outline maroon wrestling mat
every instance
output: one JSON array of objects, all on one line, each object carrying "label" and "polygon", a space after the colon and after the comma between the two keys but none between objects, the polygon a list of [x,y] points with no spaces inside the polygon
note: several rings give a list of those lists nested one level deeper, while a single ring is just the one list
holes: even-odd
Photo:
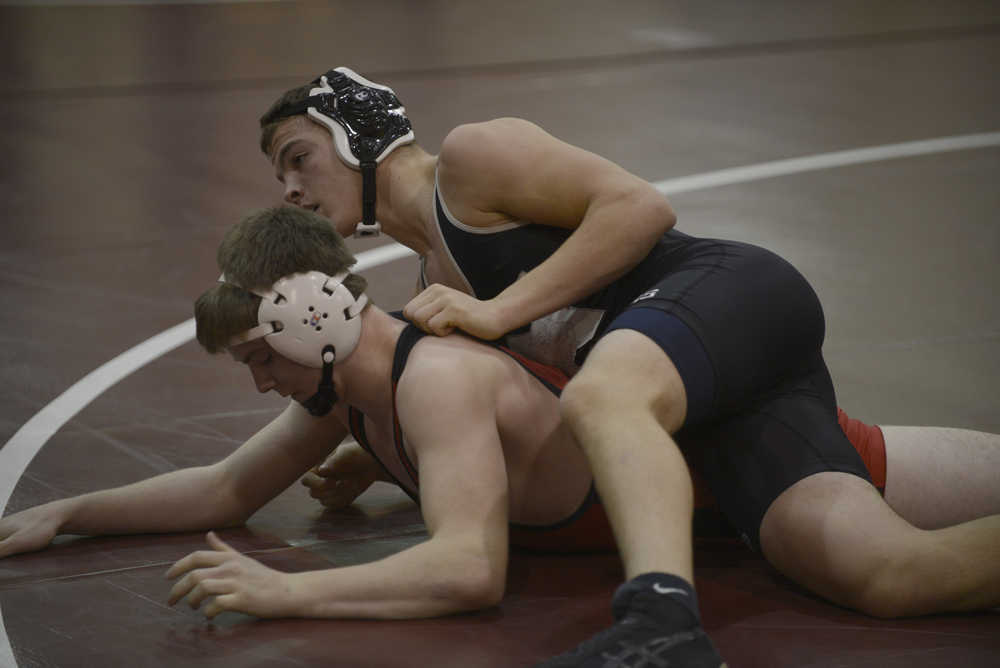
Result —
[{"label": "maroon wrestling mat", "polygon": [[[432,154],[454,125],[505,115],[525,117],[572,143],[606,156],[652,182],[766,162],[918,140],[999,131],[1000,4],[987,2],[873,3],[864,0],[709,3],[692,0],[447,2],[71,2],[47,1],[0,6],[0,338],[0,483],[11,496],[3,513],[223,458],[282,408],[279,400],[254,394],[245,371],[188,343],[137,368],[39,440],[32,461],[11,464],[9,443],[68,388],[124,351],[191,317],[192,300],[218,276],[213,252],[224,231],[249,210],[277,203],[282,193],[257,145],[257,117],[281,92],[341,63],[393,87],[405,102],[420,141]],[[853,417],[883,424],[934,424],[1000,432],[1000,227],[999,150],[996,146],[795,173],[671,196],[682,232],[750,241],[773,248],[802,269],[821,295],[827,315],[826,355],[842,405]],[[406,622],[264,620],[226,613],[210,623],[183,603],[167,608],[169,564],[205,544],[201,534],[64,539],[47,551],[0,560],[0,668],[269,667],[287,666],[484,668],[524,666],[570,647],[610,622],[610,598],[621,577],[617,557],[514,554],[503,604],[478,614]],[[696,547],[697,583],[705,625],[731,668],[980,668],[1000,666],[1000,614],[993,612],[885,622],[841,609],[798,590],[740,544],[701,541]],[[223,538],[272,567],[289,570],[317,569],[376,559],[424,539],[423,526],[412,503],[386,486],[369,492],[351,511],[325,514],[297,485]],[[417,265],[413,257],[367,270],[373,299],[387,310],[400,308],[412,293]],[[359,252],[386,241],[351,242]]]},{"label": "maroon wrestling mat", "polygon": [[[511,562],[507,595],[501,606],[475,614],[414,621],[261,620],[226,612],[210,622],[183,602],[166,607],[170,584],[162,576],[173,561],[204,546],[201,534],[70,539],[52,550],[0,561],[0,599],[19,666],[279,667],[283,666],[495,668],[525,666],[572,646],[610,622],[609,600],[621,577],[618,559],[612,555],[557,556],[516,553]],[[1000,652],[1000,614],[940,616],[901,621],[880,621],[838,608],[797,590],[738,542],[701,540],[696,548],[697,584],[706,627],[731,668],[800,668],[804,666],[865,668],[994,667]],[[379,558],[424,539],[423,527],[413,504],[389,486],[377,485],[353,510],[319,513],[302,490],[293,489],[261,511],[248,528],[225,531],[220,534],[234,546],[276,569],[295,571],[347,565]]]}]

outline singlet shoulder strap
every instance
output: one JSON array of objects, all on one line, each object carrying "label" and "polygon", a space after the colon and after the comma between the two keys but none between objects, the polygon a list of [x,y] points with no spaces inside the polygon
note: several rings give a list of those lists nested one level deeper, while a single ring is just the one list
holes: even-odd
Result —
[{"label": "singlet shoulder strap", "polygon": [[419,286],[421,290],[428,288],[428,282],[426,272],[426,268],[427,260],[426,255],[421,255],[419,262]]},{"label": "singlet shoulder strap", "polygon": [[395,386],[402,374],[412,349],[419,340],[423,338],[426,334],[412,324],[408,324],[406,328],[401,333],[396,346],[391,377],[395,392]]},{"label": "singlet shoulder strap", "polygon": [[478,236],[491,235],[528,226],[529,223],[522,221],[515,221],[500,223],[485,227],[473,227],[462,222],[452,212],[445,201],[441,192],[436,171],[434,192],[435,206],[434,211],[439,226],[444,224],[468,234]]},{"label": "singlet shoulder strap", "polygon": [[411,492],[385,465],[371,446],[368,440],[364,425],[365,416],[361,411],[350,405],[349,410],[349,427],[352,435],[360,446],[376,461],[384,473],[418,505],[420,504],[419,497]]},{"label": "singlet shoulder strap", "polygon": [[409,324],[401,333],[395,349],[391,378],[393,414],[393,434],[395,447],[400,461],[415,485],[419,486],[419,479],[417,467],[413,464],[406,451],[404,443],[404,438],[396,409],[396,397],[397,385],[405,367],[410,353],[415,344],[426,335],[414,325]]},{"label": "singlet shoulder strap", "polygon": [[364,414],[359,410],[353,406],[349,406],[348,410],[349,420],[349,428],[352,435],[360,446],[367,452],[378,460],[368,440],[364,425]]}]

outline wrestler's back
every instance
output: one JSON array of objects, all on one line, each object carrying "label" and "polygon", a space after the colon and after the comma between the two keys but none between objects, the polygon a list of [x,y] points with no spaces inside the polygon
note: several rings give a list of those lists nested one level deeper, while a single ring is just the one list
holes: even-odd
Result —
[{"label": "wrestler's back", "polygon": [[[509,496],[509,521],[519,524],[551,525],[569,517],[580,508],[590,489],[592,478],[585,456],[560,418],[557,395],[504,351],[473,340],[460,333],[443,338],[425,336],[414,346],[397,386],[397,397],[406,392],[408,383],[416,383],[420,392],[427,392],[446,380],[446,375],[437,373],[430,379],[423,377],[429,365],[412,365],[413,356],[430,357],[439,355],[448,359],[450,369],[475,369],[481,380],[489,384],[495,406],[494,416],[505,462]],[[395,450],[392,425],[373,424],[370,418],[366,418],[366,429],[373,449],[392,471],[398,456]],[[419,468],[419,447],[405,439],[407,425],[400,422],[407,454]]]}]

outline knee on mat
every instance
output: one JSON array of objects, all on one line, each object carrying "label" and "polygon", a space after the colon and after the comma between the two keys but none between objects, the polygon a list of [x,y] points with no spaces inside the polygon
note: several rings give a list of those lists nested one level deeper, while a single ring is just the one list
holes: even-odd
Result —
[{"label": "knee on mat", "polygon": [[801,586],[836,604],[873,617],[887,619],[921,614],[919,597],[926,597],[928,587],[933,587],[934,579],[921,564],[926,562],[911,541],[882,542],[875,536],[868,536],[866,540],[852,542],[836,535],[818,536],[811,531],[801,532],[802,518],[797,522],[783,523],[773,516],[762,532],[762,547],[772,565]]},{"label": "knee on mat", "polygon": [[[841,603],[870,616],[883,619],[889,619],[911,616],[922,613],[917,607],[916,595],[920,590],[921,584],[913,571],[913,567],[906,558],[898,559],[887,558],[857,574],[848,580],[841,583],[842,597]],[[931,586],[930,582],[923,582],[923,587]]]}]

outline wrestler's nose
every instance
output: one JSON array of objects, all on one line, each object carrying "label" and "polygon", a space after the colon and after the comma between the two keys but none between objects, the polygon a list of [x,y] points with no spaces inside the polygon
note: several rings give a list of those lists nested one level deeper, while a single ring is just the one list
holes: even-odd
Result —
[{"label": "wrestler's nose", "polygon": [[303,197],[303,191],[300,184],[294,179],[288,179],[285,184],[284,199],[287,203],[298,206],[300,205]]}]

